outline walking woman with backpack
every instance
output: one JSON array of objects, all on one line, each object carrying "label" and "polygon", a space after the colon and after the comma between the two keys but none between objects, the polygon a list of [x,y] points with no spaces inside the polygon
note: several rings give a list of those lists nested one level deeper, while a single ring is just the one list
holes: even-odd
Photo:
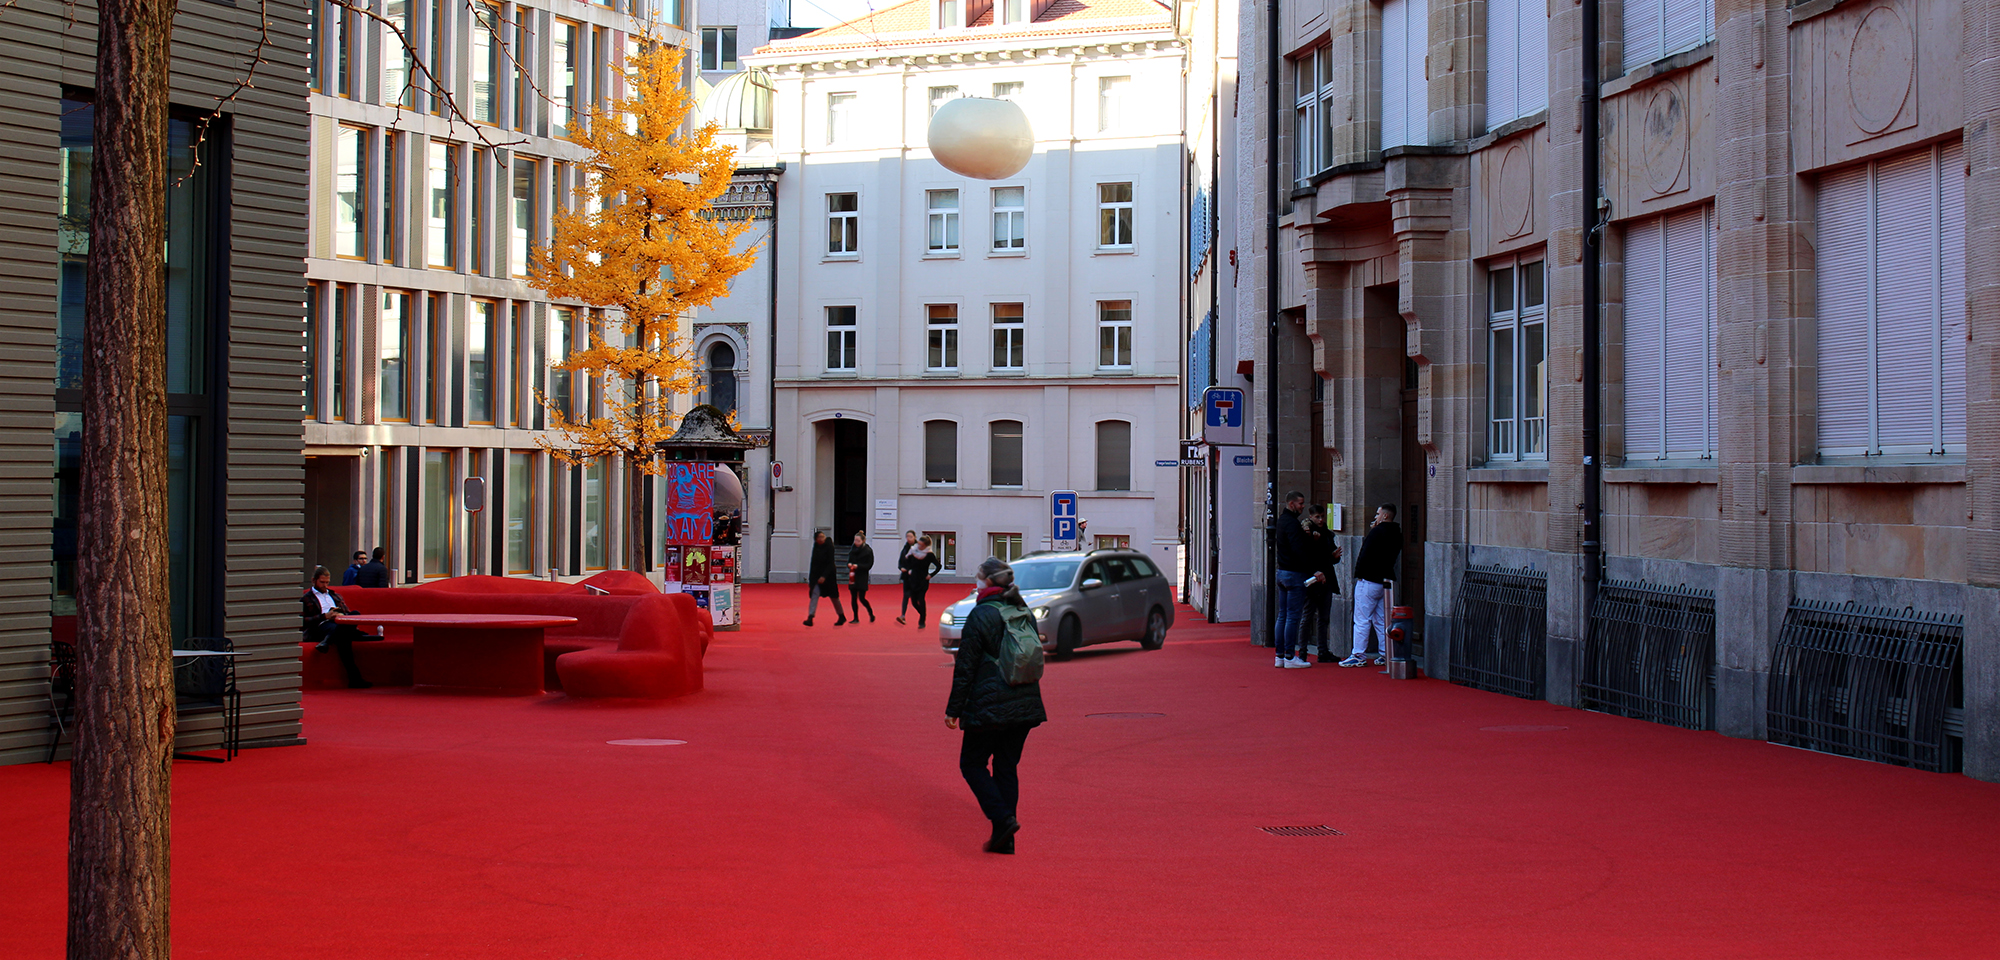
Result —
[{"label": "walking woman with backpack", "polygon": [[1021,828],[1016,816],[1019,793],[1017,769],[1029,731],[1047,718],[1039,687],[1043,654],[1033,616],[1014,584],[1014,572],[1006,562],[991,556],[978,567],[976,604],[967,617],[955,659],[951,690],[946,711],[946,728],[963,731],[960,760],[961,772],[991,825],[991,835],[982,849],[995,854],[1015,854],[1014,834]]}]

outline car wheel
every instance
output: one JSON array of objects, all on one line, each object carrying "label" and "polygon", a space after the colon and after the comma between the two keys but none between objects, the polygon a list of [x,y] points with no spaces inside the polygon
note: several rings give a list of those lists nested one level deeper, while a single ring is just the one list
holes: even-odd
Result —
[{"label": "car wheel", "polygon": [[1139,641],[1144,650],[1158,650],[1163,646],[1166,636],[1166,621],[1163,612],[1155,607],[1148,616],[1145,635]]},{"label": "car wheel", "polygon": [[1074,614],[1064,616],[1058,627],[1055,657],[1058,660],[1068,660],[1073,656],[1075,649],[1079,644],[1081,631],[1080,623]]}]

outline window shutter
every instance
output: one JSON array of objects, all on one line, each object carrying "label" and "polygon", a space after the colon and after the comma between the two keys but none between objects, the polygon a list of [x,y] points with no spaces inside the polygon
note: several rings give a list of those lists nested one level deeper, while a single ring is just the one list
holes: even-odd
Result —
[{"label": "window shutter", "polygon": [[1942,412],[1944,452],[1962,454],[1966,453],[1966,378],[1965,201],[1965,160],[1962,144],[1952,143],[1941,148],[1942,260]]},{"label": "window shutter", "polygon": [[1662,326],[1664,318],[1664,268],[1663,223],[1655,218],[1633,224],[1626,232],[1624,281],[1624,363],[1625,443],[1627,460],[1657,459],[1664,454],[1662,435]]},{"label": "window shutter", "polygon": [[1654,59],[1695,48],[1701,45],[1711,33],[1709,25],[1712,21],[1712,0],[1665,0],[1664,4],[1661,48]]},{"label": "window shutter", "polygon": [[1665,448],[1670,458],[1697,458],[1708,455],[1710,409],[1708,405],[1712,342],[1710,338],[1709,210],[1704,207],[1667,216],[1664,221],[1666,274],[1665,293]]},{"label": "window shutter", "polygon": [[1520,43],[1519,0],[1494,0],[1488,4],[1487,81],[1487,128],[1491,129],[1521,116],[1519,97],[1521,74],[1519,58]]},{"label": "window shutter", "polygon": [[1875,309],[1877,416],[1876,447],[1884,452],[1925,453],[1933,450],[1936,432],[1938,320],[1936,306],[1940,294],[1936,250],[1940,237],[1934,152],[1926,150],[1877,163],[1875,177],[1876,220]]},{"label": "window shutter", "polygon": [[1518,91],[1516,95],[1515,117],[1526,116],[1546,110],[1548,106],[1548,64],[1549,50],[1546,0],[1514,0],[1519,24],[1516,57],[1519,67]]},{"label": "window shutter", "polygon": [[1428,143],[1428,95],[1425,65],[1428,37],[1427,0],[1386,0],[1382,8],[1383,52],[1382,145],[1384,149],[1396,146]]},{"label": "window shutter", "polygon": [[1869,307],[1873,220],[1870,209],[1868,166],[1862,165],[1828,174],[1820,180],[1817,202],[1817,337],[1818,441],[1822,454],[1856,455],[1868,452],[1870,430]]},{"label": "window shutter", "polygon": [[1671,4],[1675,0],[1632,0],[1622,6],[1623,17],[1624,69],[1628,71],[1656,60],[1660,57],[1663,15],[1668,16],[1663,9],[1663,3]]}]

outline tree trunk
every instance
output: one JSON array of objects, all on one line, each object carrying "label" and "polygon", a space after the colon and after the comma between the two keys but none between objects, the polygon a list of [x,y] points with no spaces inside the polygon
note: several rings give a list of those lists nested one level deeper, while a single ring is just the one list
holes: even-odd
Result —
[{"label": "tree trunk", "polygon": [[638,459],[627,456],[627,514],[626,523],[629,570],[645,574],[649,569],[649,560],[652,554],[651,532],[646,522],[646,510],[645,483],[647,476],[641,468]]},{"label": "tree trunk", "polygon": [[72,768],[67,949],[70,960],[162,960],[169,957],[169,818],[171,749],[175,723],[170,653],[163,250],[166,182],[168,71],[174,0],[102,0],[100,9],[82,394],[84,398],[77,578],[80,697]]}]

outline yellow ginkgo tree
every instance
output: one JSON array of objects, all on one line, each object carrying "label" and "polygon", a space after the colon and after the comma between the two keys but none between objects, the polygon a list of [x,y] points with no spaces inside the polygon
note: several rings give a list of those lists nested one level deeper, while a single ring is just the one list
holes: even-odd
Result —
[{"label": "yellow ginkgo tree", "polygon": [[693,103],[680,84],[682,51],[647,36],[622,66],[628,95],[584,112],[569,139],[592,152],[570,204],[554,214],[551,243],[531,255],[530,283],[553,298],[593,305],[586,346],[551,366],[598,380],[602,410],[568,409],[555,398],[543,397],[552,436],[541,443],[557,460],[576,466],[600,458],[622,460],[627,473],[626,539],[631,570],[647,569],[642,477],[663,472],[655,444],[670,437],[678,424],[673,399],[692,395],[700,385],[684,322],[691,311],[727,294],[729,281],[751,265],[755,255],[736,249],[746,223],[725,223],[710,216],[711,202],[728,188],[734,168],[734,148],[714,142],[715,126],[687,124]]}]

